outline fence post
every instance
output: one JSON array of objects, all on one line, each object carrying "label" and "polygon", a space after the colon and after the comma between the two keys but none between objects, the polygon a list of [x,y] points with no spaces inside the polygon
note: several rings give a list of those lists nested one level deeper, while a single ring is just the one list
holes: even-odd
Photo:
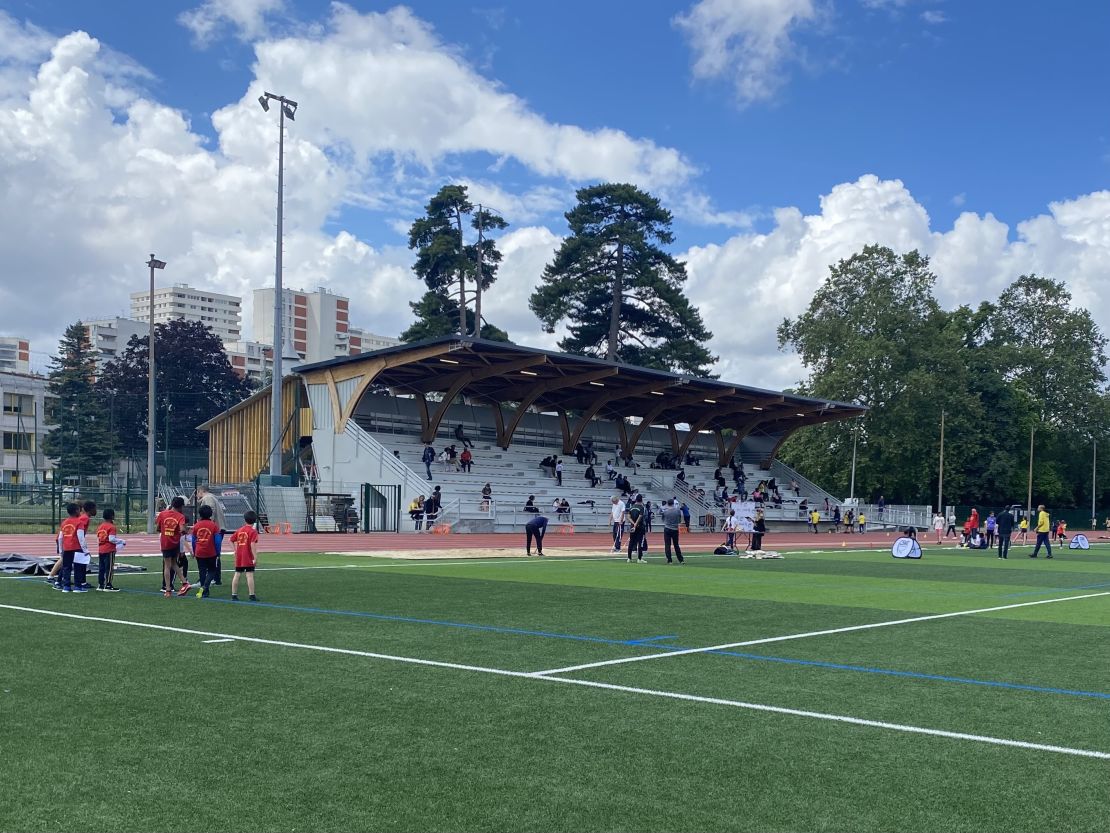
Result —
[{"label": "fence post", "polygon": [[370,485],[364,483],[361,488],[362,494],[361,506],[362,518],[362,529],[363,533],[369,533],[369,507]]},{"label": "fence post", "polygon": [[51,484],[50,494],[51,506],[51,527],[52,531],[58,528],[59,521],[57,513],[57,490],[58,480],[57,473]]},{"label": "fence post", "polygon": [[394,531],[399,534],[400,533],[401,519],[401,511],[402,511],[400,498],[401,496],[401,485],[394,486],[395,523],[394,526]]},{"label": "fence post", "polygon": [[130,526],[131,494],[130,485],[131,485],[130,476],[130,472],[128,472],[125,482],[124,519],[124,527],[129,532],[131,531]]}]

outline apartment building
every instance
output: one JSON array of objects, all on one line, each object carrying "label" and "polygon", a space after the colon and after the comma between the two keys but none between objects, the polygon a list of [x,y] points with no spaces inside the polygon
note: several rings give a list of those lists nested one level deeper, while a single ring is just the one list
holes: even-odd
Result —
[{"label": "apartment building", "polygon": [[0,481],[5,484],[44,483],[46,471],[54,467],[45,457],[42,450],[43,439],[52,426],[52,406],[54,399],[47,394],[47,379],[43,376],[19,373],[0,372]]},{"label": "apartment building", "polygon": [[84,321],[89,330],[90,342],[97,353],[97,368],[101,369],[124,352],[131,336],[145,337],[148,333],[148,323],[118,317]]},{"label": "apartment building", "polygon": [[[241,339],[241,313],[242,299],[237,296],[221,294],[180,283],[169,287],[154,289],[154,324],[164,323],[176,319],[201,322],[207,326],[223,341],[237,341]],[[150,291],[131,293],[131,319],[140,322],[148,322]]]},{"label": "apartment building", "polygon": [[30,373],[30,361],[29,340],[21,337],[0,337],[0,372],[17,373]]},{"label": "apartment building", "polygon": [[[398,339],[373,334],[351,326],[349,319],[349,299],[320,287],[314,293],[301,290],[282,289],[283,331],[302,360],[310,363],[347,355],[352,355],[401,343]],[[271,345],[274,319],[274,288],[254,289],[254,341]]]}]

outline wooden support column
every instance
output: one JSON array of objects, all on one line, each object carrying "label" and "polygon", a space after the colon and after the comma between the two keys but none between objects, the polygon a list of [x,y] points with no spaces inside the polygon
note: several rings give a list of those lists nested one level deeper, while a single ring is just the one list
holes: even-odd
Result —
[{"label": "wooden support column", "polygon": [[[700,392],[675,399],[668,399],[664,397],[662,401],[645,414],[642,421],[633,432],[631,439],[631,447],[626,449],[627,454],[632,454],[643,435],[657,418],[664,412],[670,409],[682,407],[686,405],[702,402],[711,396],[709,392]],[[714,391],[712,395],[723,397],[735,393],[735,389],[726,389],[718,391]]]},{"label": "wooden support column", "polygon": [[568,417],[565,409],[561,408],[556,408],[562,435],[562,445],[563,453],[568,455],[573,453],[573,445],[570,444],[571,432]]},{"label": "wooden support column", "polygon": [[[725,451],[725,443],[721,429],[718,428],[714,430],[713,434],[715,439],[718,452],[718,460],[724,457]],[[724,462],[719,462],[718,465],[724,465]]]},{"label": "wooden support column", "polygon": [[563,452],[568,454],[572,452],[574,447],[579,441],[592,419],[607,405],[615,401],[642,396],[674,386],[678,382],[661,382],[648,384],[611,392],[600,395],[589,408],[580,415],[568,441],[569,449]]},{"label": "wooden support column", "polygon": [[734,428],[734,435],[727,448],[723,449],[720,457],[718,461],[718,466],[725,466],[736,452],[745,437],[749,435],[754,428],[764,421],[771,418],[760,415],[752,418],[745,422]]},{"label": "wooden support column", "polygon": [[417,406],[417,410],[421,421],[421,441],[427,443],[432,441],[429,437],[429,428],[430,422],[428,404],[425,394],[421,392],[417,392],[414,396],[414,400]]},{"label": "wooden support column", "polygon": [[680,443],[677,430],[673,422],[667,424],[670,442],[673,454],[679,454]]},{"label": "wooden support column", "polygon": [[471,383],[495,376],[503,375],[546,363],[547,356],[531,356],[523,359],[500,363],[477,369],[464,371],[446,379],[443,398],[426,422],[422,422],[422,441],[433,442],[440,425],[450,406],[458,396]]},{"label": "wooden support column", "polygon": [[526,394],[520,399],[516,412],[505,426],[498,439],[498,443],[503,449],[507,449],[515,432],[528,408],[532,406],[541,396],[564,388],[576,386],[609,377],[618,373],[618,368],[612,367],[577,375],[538,380]]}]

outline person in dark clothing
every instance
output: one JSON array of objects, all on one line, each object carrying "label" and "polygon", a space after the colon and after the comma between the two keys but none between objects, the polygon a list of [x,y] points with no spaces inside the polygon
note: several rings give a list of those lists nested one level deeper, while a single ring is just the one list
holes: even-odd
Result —
[{"label": "person in dark clothing", "polygon": [[750,551],[754,552],[758,552],[762,551],[762,543],[764,534],[767,532],[763,510],[757,510],[753,522],[753,530],[750,547]]},{"label": "person in dark clothing", "polygon": [[590,482],[591,488],[595,487],[601,481],[596,475],[593,465],[588,465],[583,476]]},{"label": "person in dark clothing", "polygon": [[667,563],[672,563],[671,550],[673,546],[678,563],[685,563],[679,542],[679,527],[683,519],[682,513],[673,500],[665,501],[662,513],[664,548]]},{"label": "person in dark clothing", "polygon": [[548,523],[548,519],[541,514],[537,514],[534,518],[530,519],[525,525],[526,541],[526,556],[531,556],[531,547],[534,538],[536,545],[537,555],[543,557],[542,546],[542,542]]},{"label": "person in dark clothing", "polygon": [[1002,559],[1006,559],[1010,558],[1010,537],[1013,533],[1013,512],[1006,511],[998,515],[998,521],[995,527],[995,534],[998,535],[998,558]]},{"label": "person in dark clothing", "polygon": [[683,522],[687,532],[691,531],[690,525],[691,513],[689,506],[684,501],[679,508],[683,519]]},{"label": "person in dark clothing", "polygon": [[627,509],[627,517],[629,525],[629,540],[627,554],[627,560],[630,564],[633,559],[633,553],[637,553],[637,562],[646,563],[643,557],[646,530],[645,523],[645,514],[642,500],[639,499]]},{"label": "person in dark clothing", "polygon": [[462,424],[458,424],[454,431],[454,435],[457,440],[463,444],[464,448],[472,448],[474,444],[465,434],[464,429]]},{"label": "person in dark clothing", "polygon": [[432,481],[431,465],[435,460],[436,457],[434,449],[430,443],[426,445],[421,457],[421,461],[425,464],[426,468],[427,480]]},{"label": "person in dark clothing", "polygon": [[534,513],[538,514],[540,510],[535,506],[535,496],[530,494],[523,508],[523,511],[529,513]]}]

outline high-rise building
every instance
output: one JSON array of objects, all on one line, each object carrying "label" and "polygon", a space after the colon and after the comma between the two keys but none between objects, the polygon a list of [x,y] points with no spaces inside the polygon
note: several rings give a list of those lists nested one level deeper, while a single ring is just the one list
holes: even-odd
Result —
[{"label": "high-rise building", "polygon": [[[164,323],[176,319],[201,322],[207,326],[223,341],[238,341],[241,337],[241,297],[228,295],[191,287],[182,283],[170,287],[154,289],[154,324]],[[131,319],[143,322],[148,321],[150,291],[131,293]]]},{"label": "high-rise building", "polygon": [[97,354],[97,365],[99,369],[123,353],[132,336],[144,337],[148,335],[148,323],[118,317],[84,321],[89,330],[90,341]]},{"label": "high-rise building", "polygon": [[14,337],[0,337],[0,372],[19,373],[30,373],[30,359],[29,342],[26,338]]},{"label": "high-rise building", "polygon": [[252,341],[237,341],[235,342],[224,342],[224,348],[232,367],[239,376],[255,382],[262,382],[272,370],[272,350],[270,345]]},{"label": "high-rise building", "polygon": [[0,478],[4,484],[41,483],[47,470],[54,467],[42,452],[42,441],[52,426],[51,408],[54,398],[47,395],[47,378],[42,376],[19,373],[0,372],[0,434],[2,441],[0,448]]},{"label": "high-rise building", "polygon": [[[283,333],[303,361],[310,363],[347,355],[352,355],[401,343],[398,339],[372,334],[349,325],[349,299],[335,294],[323,288],[319,288],[313,293],[283,288]],[[274,306],[274,288],[254,289],[254,340],[267,345],[272,344]]]}]

